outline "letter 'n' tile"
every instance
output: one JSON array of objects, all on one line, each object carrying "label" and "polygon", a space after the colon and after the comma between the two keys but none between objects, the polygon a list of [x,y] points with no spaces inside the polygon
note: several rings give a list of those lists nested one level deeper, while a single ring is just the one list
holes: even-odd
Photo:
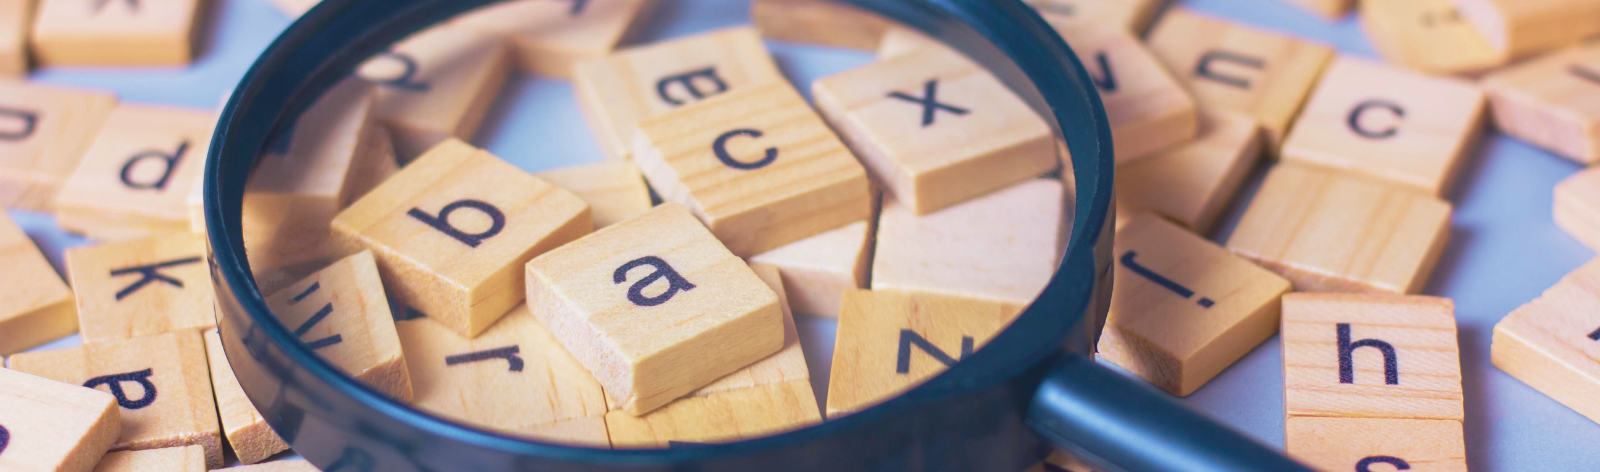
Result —
[{"label": "letter 'n' tile", "polygon": [[100,240],[123,240],[164,233],[189,231],[188,195],[202,173],[217,115],[211,110],[176,108],[124,104],[112,110],[103,127],[86,152],[82,160],[58,193],[55,203],[59,223],[64,229]]},{"label": "letter 'n' tile", "polygon": [[84,343],[133,338],[182,330],[215,327],[213,290],[208,266],[205,261],[206,245],[203,237],[185,232],[121,242],[68,249],[65,256],[68,274],[75,291],[80,330]]},{"label": "letter 'n' tile", "polygon": [[336,216],[332,223],[336,236],[351,244],[372,248],[389,295],[407,305],[427,314],[464,337],[477,335],[523,300],[523,263],[592,230],[591,208],[577,196],[526,173],[488,153],[452,138],[439,144]]},{"label": "letter 'n' tile", "polygon": [[1284,367],[1285,409],[1287,417],[1340,417],[1462,420],[1464,410],[1459,353],[1453,302],[1449,299],[1421,296],[1293,293],[1283,296],[1281,337]]},{"label": "letter 'n' tile", "polygon": [[536,258],[527,264],[527,295],[529,307],[544,326],[592,373],[620,408],[635,416],[644,414],[780,350],[784,343],[784,326],[778,296],[743,261],[731,253],[681,205],[667,203],[633,219],[613,225]]}]

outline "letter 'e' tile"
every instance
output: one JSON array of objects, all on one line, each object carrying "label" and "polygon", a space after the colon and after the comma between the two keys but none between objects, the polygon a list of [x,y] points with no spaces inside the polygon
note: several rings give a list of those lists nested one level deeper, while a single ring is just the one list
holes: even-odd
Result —
[{"label": "letter 'e' tile", "polygon": [[1285,417],[1346,417],[1462,420],[1464,411],[1459,351],[1453,301],[1448,299],[1424,296],[1292,293],[1283,296],[1281,339],[1284,365]]},{"label": "letter 'e' tile", "polygon": [[65,255],[68,274],[75,290],[80,330],[84,342],[93,343],[215,326],[214,299],[204,238],[191,233],[183,232],[135,240],[68,249]]},{"label": "letter 'e' tile", "polygon": [[1600,423],[1600,399],[1595,398],[1595,392],[1600,390],[1600,313],[1593,309],[1600,301],[1600,262],[1589,262],[1566,276],[1536,299],[1516,309],[1495,326],[1491,350],[1491,360],[1495,366],[1544,394],[1595,421]]},{"label": "letter 'e' tile", "polygon": [[115,398],[105,392],[87,390],[78,386],[11,370],[0,368],[0,471],[31,471],[89,472],[117,439],[121,431],[120,416]]},{"label": "letter 'e' tile", "polygon": [[58,193],[55,204],[59,223],[64,229],[100,240],[123,240],[170,232],[180,232],[189,230],[188,195],[202,173],[217,115],[212,111],[123,104],[112,111],[77,168]]}]

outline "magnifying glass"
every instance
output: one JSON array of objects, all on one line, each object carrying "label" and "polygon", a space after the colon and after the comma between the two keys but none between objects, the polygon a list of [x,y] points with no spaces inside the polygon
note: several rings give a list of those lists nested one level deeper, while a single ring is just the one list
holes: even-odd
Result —
[{"label": "magnifying glass", "polygon": [[1020,471],[1037,462],[1052,447],[1066,450],[1104,471],[1310,471],[1275,451],[1182,406],[1162,394],[1095,364],[1091,354],[1110,299],[1113,159],[1109,126],[1091,79],[1064,41],[1030,8],[1016,0],[856,0],[840,1],[901,23],[953,47],[984,66],[1041,115],[1069,151],[1076,200],[1067,252],[1044,292],[1013,323],[981,349],[925,383],[879,405],[795,431],[732,443],[659,449],[611,450],[549,444],[482,431],[408,407],[352,379],[318,356],[271,312],[251,271],[242,234],[244,189],[257,159],[295,118],[365,61],[410,34],[464,12],[496,2],[489,0],[324,0],[281,35],[254,64],[227,103],[208,156],[203,197],[223,345],[240,383],[266,422],[299,453],[326,471],[949,470]]}]

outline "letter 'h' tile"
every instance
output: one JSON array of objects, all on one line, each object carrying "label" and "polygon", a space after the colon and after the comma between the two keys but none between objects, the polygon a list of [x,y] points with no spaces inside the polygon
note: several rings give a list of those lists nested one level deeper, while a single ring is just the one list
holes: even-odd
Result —
[{"label": "letter 'h' tile", "polygon": [[1284,296],[1282,334],[1286,417],[1346,417],[1462,420],[1463,416],[1462,388],[1453,301],[1449,299],[1421,296],[1292,293]]}]

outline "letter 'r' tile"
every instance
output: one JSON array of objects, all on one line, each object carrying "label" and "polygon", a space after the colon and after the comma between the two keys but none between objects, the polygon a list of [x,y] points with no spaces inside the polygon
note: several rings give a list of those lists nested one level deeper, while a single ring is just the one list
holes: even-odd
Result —
[{"label": "letter 'r' tile", "polygon": [[1464,411],[1460,363],[1453,303],[1450,299],[1420,296],[1292,293],[1283,297],[1281,338],[1284,364],[1285,408],[1287,417],[1346,417],[1462,420]]},{"label": "letter 'r' tile", "polygon": [[66,251],[66,265],[76,296],[80,329],[84,342],[92,343],[215,326],[214,299],[209,267],[205,261],[206,244],[202,236],[184,232],[122,242],[75,248]]}]

